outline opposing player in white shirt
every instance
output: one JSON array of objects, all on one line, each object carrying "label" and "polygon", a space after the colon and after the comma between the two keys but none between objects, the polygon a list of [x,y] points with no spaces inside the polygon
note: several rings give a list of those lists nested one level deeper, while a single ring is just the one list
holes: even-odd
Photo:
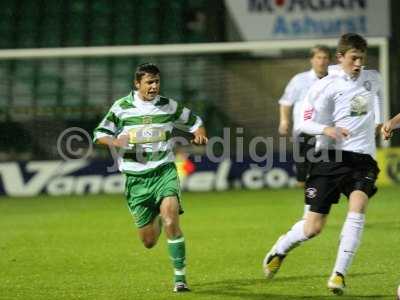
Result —
[{"label": "opposing player in white shirt", "polygon": [[327,76],[315,83],[307,93],[303,110],[304,121],[301,127],[302,131],[317,136],[316,147],[320,152],[319,162],[313,163],[305,187],[305,202],[310,205],[310,210],[304,219],[298,222],[285,234],[281,236],[264,259],[263,266],[266,277],[271,278],[279,269],[283,260],[290,250],[320,233],[326,222],[332,204],[337,203],[342,192],[349,198],[348,213],[342,229],[336,262],[331,276],[328,281],[328,288],[337,294],[342,294],[345,287],[344,278],[360,242],[365,222],[365,215],[368,199],[375,194],[377,190],[375,183],[379,170],[375,159],[375,97],[379,86],[372,72],[363,72],[363,66],[366,55],[367,43],[364,38],[357,34],[348,33],[342,36],[339,41],[337,49],[337,54],[341,69]]},{"label": "opposing player in white shirt", "polygon": [[283,136],[288,136],[291,123],[293,119],[292,131],[293,143],[296,148],[293,153],[296,167],[296,178],[299,186],[303,187],[308,174],[310,164],[307,159],[306,154],[314,146],[311,140],[312,136],[302,133],[300,129],[302,118],[301,109],[305,95],[314,83],[328,74],[328,66],[331,60],[331,54],[329,48],[323,45],[316,45],[310,49],[310,59],[311,69],[307,71],[296,74],[288,83],[282,96],[279,101],[280,109],[280,113],[279,134]]}]

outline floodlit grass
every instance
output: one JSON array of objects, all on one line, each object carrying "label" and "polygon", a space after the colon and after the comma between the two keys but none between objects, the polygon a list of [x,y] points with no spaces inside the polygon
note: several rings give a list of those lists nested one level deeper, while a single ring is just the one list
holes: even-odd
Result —
[{"label": "floodlit grass", "polygon": [[[134,226],[122,195],[108,196],[9,198],[0,198],[0,299],[173,299],[178,297],[184,299],[338,299],[327,291],[326,282],[333,266],[336,254],[339,234],[346,212],[346,202],[343,198],[341,203],[333,208],[326,228],[322,235],[294,250],[287,258],[279,274],[269,284],[263,277],[261,263],[265,253],[280,234],[284,233],[302,214],[302,191],[293,190],[236,191],[217,193],[185,193],[183,199],[186,213],[182,216],[182,226],[187,242],[188,279],[192,289],[191,293],[176,295],[172,293],[172,272],[164,238],[151,250],[145,249],[138,240]],[[400,280],[400,187],[381,189],[371,202],[367,216],[367,223],[362,244],[347,277],[348,292],[340,299],[393,299]]]}]

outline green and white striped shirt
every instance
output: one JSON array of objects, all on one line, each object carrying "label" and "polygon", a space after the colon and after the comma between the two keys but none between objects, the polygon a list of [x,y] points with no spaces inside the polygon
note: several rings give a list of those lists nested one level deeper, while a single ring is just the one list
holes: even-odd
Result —
[{"label": "green and white striped shirt", "polygon": [[119,170],[124,173],[135,174],[143,174],[169,162],[174,162],[173,143],[171,141],[171,132],[174,127],[188,132],[195,132],[202,124],[202,120],[181,104],[176,101],[160,96],[151,101],[145,101],[141,100],[136,92],[116,101],[99,125],[94,131],[94,142],[100,138],[108,136],[115,137],[124,134],[130,134],[130,140],[131,150],[127,150],[124,154],[119,156],[118,160]]}]

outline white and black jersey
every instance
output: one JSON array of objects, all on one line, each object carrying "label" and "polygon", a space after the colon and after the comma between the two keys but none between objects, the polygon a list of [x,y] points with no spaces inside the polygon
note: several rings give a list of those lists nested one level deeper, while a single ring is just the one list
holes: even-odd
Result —
[{"label": "white and black jersey", "polygon": [[[364,154],[368,154],[374,157],[376,149],[375,142],[375,125],[379,119],[376,113],[377,95],[381,94],[381,81],[377,72],[362,70],[358,78],[353,79],[341,69],[337,69],[315,83],[306,94],[302,109],[303,121],[300,127],[303,132],[313,135],[317,135],[316,149],[333,149],[347,151]],[[350,134],[348,138],[340,140],[335,140],[323,135],[324,127],[332,126],[345,128],[349,130]]]},{"label": "white and black jersey", "polygon": [[305,72],[299,73],[292,78],[287,85],[283,94],[279,101],[279,105],[292,106],[293,132],[293,136],[297,136],[301,133],[300,129],[302,118],[301,110],[304,98],[306,94],[310,88],[315,82],[319,80],[318,76],[313,69]]},{"label": "white and black jersey", "polygon": [[[376,93],[374,96],[374,98],[375,124],[382,124],[384,121],[384,114],[383,107],[384,103],[383,92],[383,85],[382,78],[379,72],[375,70],[364,69],[362,72],[362,76],[363,76],[373,83],[375,87]],[[328,73],[332,75],[339,73],[343,70],[340,65],[330,65],[328,68]]]}]

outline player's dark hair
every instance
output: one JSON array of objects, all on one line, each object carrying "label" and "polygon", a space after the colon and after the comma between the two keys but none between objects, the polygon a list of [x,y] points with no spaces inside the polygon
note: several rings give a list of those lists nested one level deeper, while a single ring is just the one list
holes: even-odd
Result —
[{"label": "player's dark hair", "polygon": [[316,45],[310,49],[310,58],[313,58],[318,52],[322,52],[326,54],[331,61],[332,57],[332,54],[330,50],[327,46],[323,45]]},{"label": "player's dark hair", "polygon": [[351,49],[355,49],[359,50],[363,52],[366,52],[367,48],[367,42],[361,35],[354,33],[346,33],[341,36],[338,43],[337,49],[337,53],[343,55],[348,51]]},{"label": "player's dark hair", "polygon": [[140,82],[141,79],[145,74],[160,75],[160,71],[158,67],[155,64],[151,63],[145,63],[138,65],[138,66],[135,72],[135,80],[139,82]]}]

